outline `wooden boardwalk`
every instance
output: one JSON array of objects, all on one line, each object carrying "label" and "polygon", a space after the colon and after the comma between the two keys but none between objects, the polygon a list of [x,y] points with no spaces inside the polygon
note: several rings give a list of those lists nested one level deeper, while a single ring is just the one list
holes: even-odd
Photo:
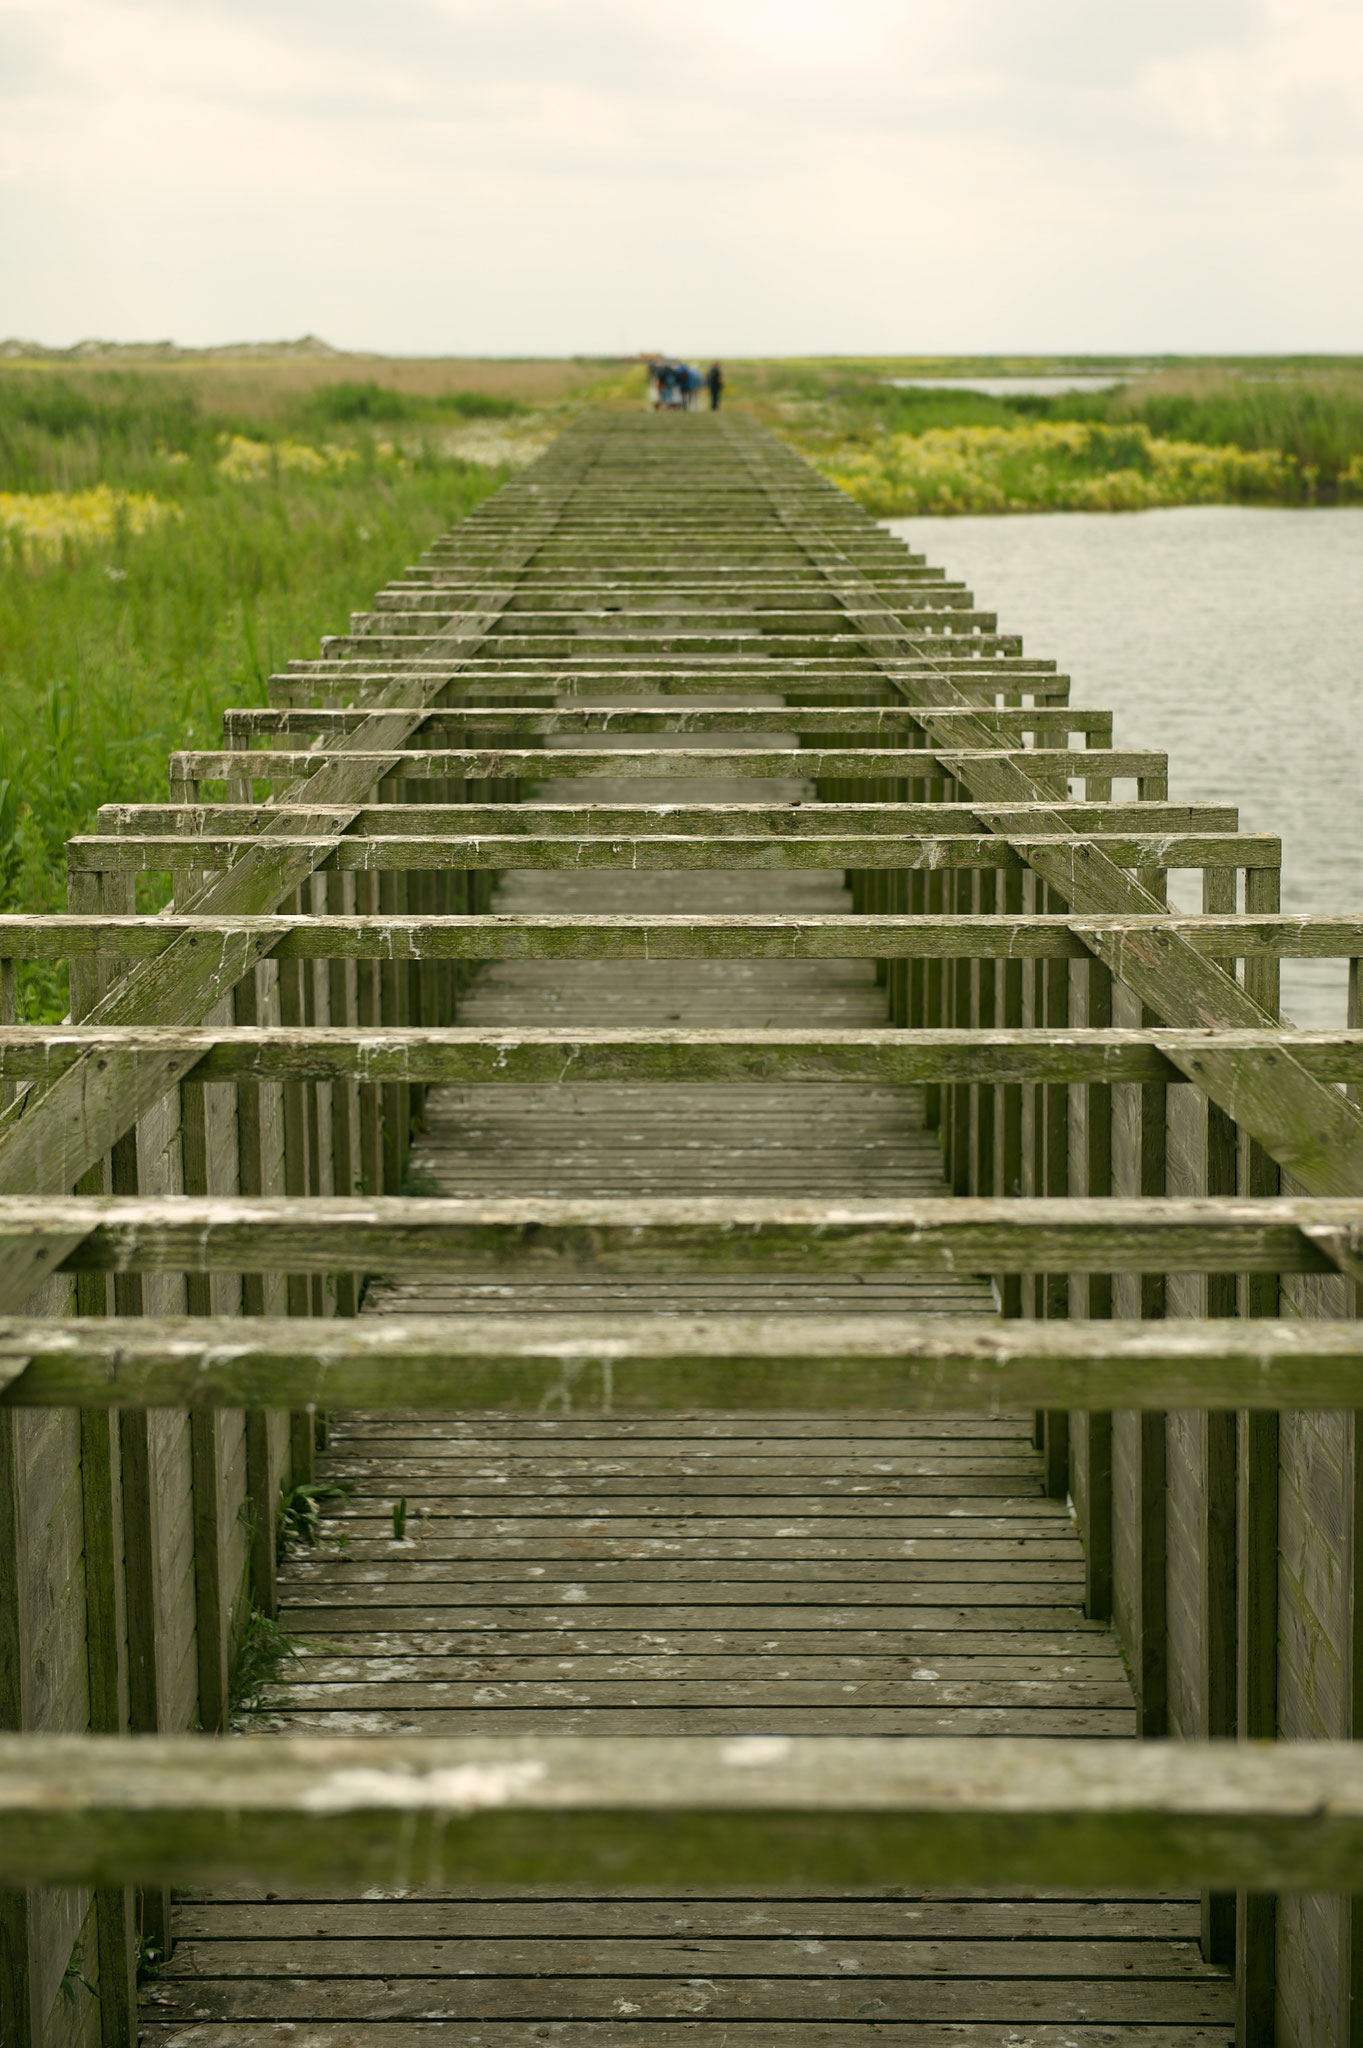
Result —
[{"label": "wooden boardwalk", "polygon": [[[1233,807],[1170,799],[1166,756],[1121,745],[1110,713],[1070,705],[1068,679],[748,420],[588,416],[252,708],[226,713],[222,743],[173,755],[169,803],[111,805],[70,849],[66,916],[0,916],[0,2037],[17,2048],[684,2048],[946,2048],[1352,2048],[1363,2039],[1363,1323],[1363,915],[1282,917],[1277,839],[1240,831]],[[1278,961],[1291,955],[1350,961],[1348,1029],[1306,1034],[1278,1022]],[[12,1023],[16,967],[68,962],[72,1020],[54,1029]],[[234,1724],[233,1673],[278,1620],[299,1649]],[[1170,909],[1170,872],[1197,877],[1201,911]],[[172,905],[140,914],[138,877],[162,875]],[[310,1499],[325,1505],[316,1544],[295,1540]]]},{"label": "wooden boardwalk", "polygon": [[[570,1392],[540,1421],[377,1415],[338,1418],[318,1477],[354,1490],[325,1524],[320,1552],[293,1559],[281,1583],[281,1621],[304,1648],[268,1701],[268,1725],[279,1732],[822,1735],[1012,1734],[1092,1739],[1136,1732],[1132,1689],[1109,1627],[1085,1618],[1083,1548],[1064,1501],[1047,1499],[1031,1419],[774,1417],[755,1422],[574,1419]],[[329,2048],[399,2048],[434,2037],[485,2048],[553,2041],[565,2048],[714,2048],[738,2040],[800,2048],[853,2048],[856,2043],[1228,2043],[1234,2014],[1228,1973],[1201,1960],[1198,1901],[1138,1898],[583,1896],[196,1902],[180,1911],[178,1948],[146,2014],[149,2043],[224,2048],[306,2039]],[[431,1196],[862,1199],[947,1196],[938,1136],[924,1125],[923,1088],[840,1083],[577,1085],[440,1088],[426,1099],[408,1185]],[[569,1029],[884,1028],[887,995],[871,961],[528,962],[490,965],[459,1004],[460,1023],[494,1032],[534,1023]],[[547,1279],[512,1266],[494,1276],[454,1271],[371,1282],[363,1307],[374,1315],[727,1316],[990,1316],[996,1304],[983,1276],[580,1274]],[[849,915],[853,904],[841,870],[633,870],[510,870],[491,901],[494,915]],[[562,705],[759,710],[779,703],[780,645],[751,646],[748,666],[776,668],[771,689],[693,697],[579,684]],[[687,780],[687,801],[720,806],[817,804],[815,782],[733,775]],[[623,537],[598,554],[591,604],[675,605]],[[675,802],[676,781],[602,776],[541,785],[553,803],[586,807]],[[706,448],[705,490],[724,475],[710,422],[660,422],[645,441],[665,514],[676,516],[675,450],[683,433]],[[740,730],[649,744],[787,750],[796,734]],[[761,593],[734,600],[734,627],[762,631]],[[584,741],[607,755],[638,740],[604,733]],[[549,571],[536,594],[581,574]],[[679,614],[714,602],[699,586]]]}]

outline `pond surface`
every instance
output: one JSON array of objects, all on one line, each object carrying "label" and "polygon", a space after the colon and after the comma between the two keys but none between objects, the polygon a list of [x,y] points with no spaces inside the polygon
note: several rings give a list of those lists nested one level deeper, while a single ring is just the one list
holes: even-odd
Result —
[{"label": "pond surface", "polygon": [[[1172,798],[1237,803],[1243,829],[1280,834],[1284,842],[1283,907],[1295,911],[1363,911],[1363,508],[1304,510],[1233,507],[1187,507],[1126,514],[1043,514],[1007,517],[926,518],[888,522],[891,530],[968,584],[1005,630],[1023,632],[1028,654],[1055,656],[1073,680],[1072,702],[1115,711],[1117,744],[1168,750]],[[1283,976],[1285,1010],[1300,1025],[1336,1029],[1345,1022],[1343,962],[1288,963]],[[1188,877],[1178,877],[1174,894],[1187,903]]]},{"label": "pond surface", "polygon": [[1110,390],[1128,380],[1130,372],[1103,376],[1079,374],[1065,375],[954,377],[895,377],[884,380],[895,388],[945,391],[970,391],[1003,398],[1029,395],[1050,396],[1074,392],[1091,393]]}]

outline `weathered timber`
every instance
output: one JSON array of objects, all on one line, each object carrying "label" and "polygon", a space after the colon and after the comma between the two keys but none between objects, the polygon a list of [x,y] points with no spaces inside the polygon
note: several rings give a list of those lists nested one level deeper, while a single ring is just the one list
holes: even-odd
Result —
[{"label": "weathered timber", "polygon": [[1000,834],[1027,833],[1032,818],[1041,818],[1049,829],[1057,818],[1068,833],[1234,834],[1238,815],[1232,806],[1153,801],[1019,805],[999,809],[962,804],[893,803],[711,802],[690,804],[548,803],[529,797],[516,804],[421,804],[394,801],[346,812],[298,804],[106,804],[98,812],[100,835],[251,836],[267,828],[275,817],[286,812],[299,830],[359,837],[425,834],[456,836],[568,834],[577,836],[658,833],[832,835],[958,834],[977,826]]},{"label": "weathered timber", "polygon": [[453,1883],[833,1887],[952,1883],[1109,1884],[1115,1868],[1133,1888],[1247,1883],[1270,1888],[1347,1889],[1363,1857],[1363,1757],[1340,1745],[1170,1745],[1122,1742],[894,1740],[780,1737],[591,1739],[545,1738],[257,1740],[245,1746],[178,1739],[0,1738],[0,1882],[197,1881],[239,1876],[427,1888]]},{"label": "weathered timber", "polygon": [[[761,1081],[915,1084],[921,1082],[994,1085],[1039,1082],[1097,1085],[1122,1081],[1169,1084],[1182,1078],[1173,1054],[1192,1059],[1205,1047],[1206,1033],[1077,1028],[1060,1031],[969,1029],[831,1029],[815,1033],[786,1030],[438,1028],[251,1027],[97,1026],[13,1026],[0,1031],[0,1081],[18,1083],[52,1077],[83,1056],[137,1058],[175,1073],[192,1054],[186,1078],[194,1082],[290,1080],[512,1085],[624,1082],[719,1083]],[[1311,1074],[1335,1084],[1363,1085],[1363,1031],[1293,1033],[1292,1054]],[[1234,1052],[1249,1066],[1274,1063],[1281,1045],[1280,1031],[1219,1032],[1217,1046]]]},{"label": "weathered timber", "polygon": [[[664,747],[621,750],[558,749],[544,753],[510,747],[377,748],[369,734],[361,733],[364,750],[340,740],[315,750],[255,749],[247,751],[193,750],[171,755],[171,777],[185,783],[251,780],[297,784],[310,794],[342,747],[346,763],[373,785],[391,775],[414,781],[459,777],[478,779],[531,777],[535,779],[751,777],[804,780],[893,778],[926,771],[952,777],[984,758],[945,747],[930,753],[888,746],[727,751],[707,748]],[[1167,775],[1167,757],[1149,750],[1039,748],[998,751],[1000,769],[1027,766],[1027,789],[1013,789],[1002,774],[999,796],[1045,796],[1043,777],[1050,777],[1052,796],[1068,797],[1067,782],[1117,778],[1162,781]],[[325,801],[325,789],[317,789],[314,801]]]},{"label": "weathered timber", "polygon": [[[374,834],[344,838],[328,846],[318,865],[318,872],[420,869],[590,868],[623,869],[783,868],[976,870],[1026,866],[1038,843],[1044,851],[1077,843],[1053,837],[1039,843],[1020,834],[882,835],[719,835],[677,831],[646,834],[483,834],[464,836]],[[80,873],[222,868],[232,865],[249,846],[267,851],[274,842],[266,835],[134,838],[126,835],[68,841],[70,870]],[[1110,857],[1122,867],[1157,870],[1260,866],[1278,857],[1279,845],[1243,835],[1112,835],[1102,841]]]},{"label": "weathered timber", "polygon": [[[1158,952],[1172,937],[1210,956],[1268,960],[1351,958],[1363,951],[1363,917],[1332,917],[1315,914],[1219,917],[1167,913],[1160,917],[929,915],[915,917],[831,914],[495,914],[472,917],[163,914],[155,917],[0,913],[0,948],[14,960],[65,959],[94,953],[157,964],[183,940],[208,959],[216,986],[229,985],[262,959],[581,958],[786,958],[1084,959],[1090,950],[1104,950],[1119,960],[1131,949]],[[1210,1023],[1182,1027],[1201,1030],[1209,1058],[1219,1029],[1262,1029],[1266,1021],[1253,1005],[1249,1016],[1224,1027]],[[151,1022],[92,1014],[92,1023]],[[1292,1040],[1283,1040],[1282,1060],[1290,1061]]]},{"label": "weathered timber", "polygon": [[1328,1274],[1363,1241],[1363,1199],[1004,1199],[782,1201],[728,1197],[669,1200],[540,1198],[58,1197],[0,1197],[0,1235],[29,1247],[33,1271],[447,1271],[462,1260],[515,1265],[523,1274],[581,1263],[600,1273],[681,1266],[709,1271],[964,1271],[1283,1271]]},{"label": "weathered timber", "polygon": [[1355,1323],[1053,1324],[946,1318],[538,1318],[384,1317],[341,1320],[207,1318],[121,1323],[99,1318],[46,1321],[0,1320],[0,1402],[12,1406],[307,1406],[565,1417],[730,1414],[1008,1413],[1030,1405],[1101,1411],[1110,1408],[1323,1408],[1363,1405],[1363,1328]]},{"label": "weathered timber", "polygon": [[[484,735],[494,731],[500,744],[512,735],[622,733],[659,736],[671,741],[690,733],[744,733],[857,735],[864,746],[867,737],[912,732],[920,722],[916,713],[896,704],[843,709],[811,708],[794,704],[772,707],[727,708],[580,706],[528,709],[513,707],[442,707],[427,714],[420,731],[423,737],[461,741],[466,733],[482,746],[491,743]],[[366,731],[385,714],[360,708],[330,710],[317,708],[276,709],[254,708],[225,713],[223,728],[248,746],[254,738],[310,732],[327,737]],[[994,734],[1020,741],[1025,734],[1101,735],[1100,743],[1111,747],[1112,713],[1081,708],[976,708],[970,713]]]}]

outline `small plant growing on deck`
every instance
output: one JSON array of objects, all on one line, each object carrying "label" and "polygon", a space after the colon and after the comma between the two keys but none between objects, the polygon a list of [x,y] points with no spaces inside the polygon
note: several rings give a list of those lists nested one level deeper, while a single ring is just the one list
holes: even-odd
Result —
[{"label": "small plant growing on deck", "polygon": [[303,1484],[292,1487],[282,1495],[277,1522],[277,1556],[281,1562],[294,1547],[314,1547],[318,1540],[324,1504],[329,1501],[348,1499],[354,1488],[347,1482],[338,1481]]},{"label": "small plant growing on deck", "polygon": [[136,1979],[139,1984],[152,1982],[160,1975],[165,1966],[167,1958],[159,1943],[150,1938],[144,1933],[139,1932],[136,1943],[135,1965]]},{"label": "small plant growing on deck", "polygon": [[408,1511],[406,1497],[402,1496],[393,1503],[392,1516],[393,1536],[395,1541],[402,1542],[405,1538]]},{"label": "small plant growing on deck", "polygon": [[299,1645],[274,1619],[260,1609],[252,1609],[244,1630],[234,1666],[229,1696],[230,1718],[234,1723],[260,1711],[265,1689],[278,1680],[282,1667],[299,1656]]}]

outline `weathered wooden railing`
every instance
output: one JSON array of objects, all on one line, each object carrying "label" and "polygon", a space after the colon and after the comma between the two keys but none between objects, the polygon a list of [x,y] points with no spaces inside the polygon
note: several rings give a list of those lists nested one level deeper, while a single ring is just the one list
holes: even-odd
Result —
[{"label": "weathered wooden railing", "polygon": [[[5,2046],[132,2040],[134,1929],[165,1945],[165,1885],[218,1872],[437,1884],[457,1879],[842,1885],[931,1882],[1202,1886],[1207,1955],[1238,1962],[1241,2039],[1363,2040],[1360,1538],[1363,1226],[1363,916],[1282,916],[1276,839],[1240,833],[1227,806],[1170,803],[1164,755],[1114,746],[1111,715],[1070,709],[1066,681],[785,452],[742,422],[584,422],[323,650],[272,681],[272,708],[228,714],[224,747],[175,754],[169,804],[111,806],[71,848],[68,916],[0,918],[0,994],[12,1003],[16,962],[69,962],[72,1023],[0,1033],[0,1660],[0,1804]],[[251,1608],[272,1613],[279,1491],[306,1482],[329,1407],[536,1411],[568,1390],[579,1413],[1036,1409],[1050,1490],[1072,1494],[1086,1543],[1089,1613],[1114,1619],[1131,1661],[1143,1731],[1199,1745],[651,1739],[209,1744],[183,1734],[225,1726],[234,1649]],[[413,1113],[434,1084],[559,1079],[873,1079],[923,1083],[956,1196],[940,1203],[436,1201],[401,1194]],[[558,1270],[982,1271],[996,1276],[1001,1321],[709,1317],[705,1322],[351,1318],[367,1271],[498,1270],[512,1259]],[[478,962],[514,958],[876,959],[891,1020],[885,1031],[474,1032],[450,1022]],[[498,916],[489,909],[499,868],[843,868],[853,883],[852,916]],[[1279,961],[1330,955],[1351,961],[1348,1029],[1306,1034],[1276,1025]],[[688,775],[812,777],[818,804],[691,804]],[[677,804],[554,805],[554,778],[675,776]],[[624,687],[659,695],[766,689],[770,709],[607,709],[563,700]],[[792,734],[798,748],[649,750],[658,732]],[[60,1994],[75,1955],[98,1990],[98,2034]],[[170,875],[174,908],[138,916],[137,875]],[[1168,872],[1201,876],[1201,912],[1169,909]],[[639,736],[632,752],[562,746],[602,731]]]}]

